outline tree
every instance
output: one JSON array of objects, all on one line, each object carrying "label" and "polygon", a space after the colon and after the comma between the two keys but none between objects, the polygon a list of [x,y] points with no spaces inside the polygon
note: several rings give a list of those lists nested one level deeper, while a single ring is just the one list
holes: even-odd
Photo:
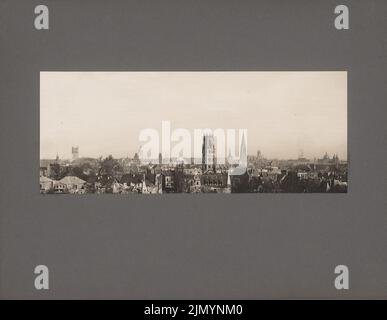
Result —
[{"label": "tree", "polygon": [[117,160],[112,157],[112,155],[109,155],[109,156],[101,161],[101,163],[99,171],[99,175],[111,177],[115,177],[118,172],[122,171],[122,167]]}]

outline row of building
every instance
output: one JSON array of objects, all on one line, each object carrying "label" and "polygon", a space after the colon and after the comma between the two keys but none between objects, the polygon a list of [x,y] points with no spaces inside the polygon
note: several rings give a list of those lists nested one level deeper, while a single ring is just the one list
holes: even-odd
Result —
[{"label": "row of building", "polygon": [[238,166],[230,169],[219,168],[212,170],[203,171],[201,166],[177,165],[178,166],[148,165],[136,167],[136,171],[125,173],[104,174],[106,173],[83,175],[84,179],[76,176],[70,175],[58,180],[42,175],[40,179],[40,193],[54,193],[58,194],[65,193],[77,194],[88,193],[134,193],[151,194],[174,193],[239,193],[276,192],[347,192],[347,182],[346,171],[344,167],[337,169],[331,166],[329,170],[315,171],[309,167],[301,166],[286,170],[275,167],[269,167],[257,169]]},{"label": "row of building", "polygon": [[42,160],[40,170],[40,193],[69,193],[73,194],[92,193],[137,193],[150,194],[173,193],[238,193],[261,192],[347,192],[347,163],[340,161],[336,154],[331,159],[326,153],[322,159],[310,161],[302,157],[295,160],[266,160],[259,151],[256,156],[247,157],[247,149],[243,135],[242,139],[239,164],[217,164],[214,136],[206,134],[203,138],[202,153],[202,163],[198,165],[172,161],[168,164],[162,164],[161,154],[158,164],[142,164],[137,153],[133,159],[114,159],[110,157],[105,159],[79,158],[79,147],[72,147],[73,159],[63,161],[57,157],[54,161]]}]

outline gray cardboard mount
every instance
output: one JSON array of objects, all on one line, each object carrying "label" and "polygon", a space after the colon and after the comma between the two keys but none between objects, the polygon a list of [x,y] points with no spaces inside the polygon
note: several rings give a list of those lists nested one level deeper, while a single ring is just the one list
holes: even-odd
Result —
[{"label": "gray cardboard mount", "polygon": [[[0,142],[1,146],[0,213],[0,298],[39,299],[81,298],[168,299],[349,298],[387,298],[387,214],[386,210],[387,164],[386,132],[387,2],[383,1],[255,1],[44,1],[50,11],[50,30],[34,30],[34,8],[40,1],[5,1],[0,2]],[[39,71],[143,71],[159,71],[254,70],[259,71],[348,70],[348,148],[350,165],[349,190],[348,194],[278,194],[131,196],[92,195],[80,196],[41,196],[38,191],[39,141]],[[50,272],[50,289],[37,291],[34,286],[34,267],[40,264],[48,265]],[[334,9],[337,4],[347,4],[350,12],[350,30],[334,29]],[[334,286],[334,267],[340,264],[348,265],[350,275],[350,289],[337,291]]]}]

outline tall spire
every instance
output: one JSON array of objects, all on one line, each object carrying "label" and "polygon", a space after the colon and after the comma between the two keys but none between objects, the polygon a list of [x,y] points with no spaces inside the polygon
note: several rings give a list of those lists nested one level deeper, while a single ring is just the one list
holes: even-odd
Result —
[{"label": "tall spire", "polygon": [[244,133],[242,135],[242,139],[240,153],[240,157],[239,166],[247,168],[247,153],[245,140]]}]

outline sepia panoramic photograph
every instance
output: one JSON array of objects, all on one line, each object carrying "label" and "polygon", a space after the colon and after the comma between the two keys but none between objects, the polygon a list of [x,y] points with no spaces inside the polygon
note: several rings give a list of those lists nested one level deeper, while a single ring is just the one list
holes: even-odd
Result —
[{"label": "sepia panoramic photograph", "polygon": [[40,194],[134,194],[201,193],[346,193],[348,188],[347,129],[347,71],[297,71],[287,72],[232,71],[226,72],[40,72]]}]

